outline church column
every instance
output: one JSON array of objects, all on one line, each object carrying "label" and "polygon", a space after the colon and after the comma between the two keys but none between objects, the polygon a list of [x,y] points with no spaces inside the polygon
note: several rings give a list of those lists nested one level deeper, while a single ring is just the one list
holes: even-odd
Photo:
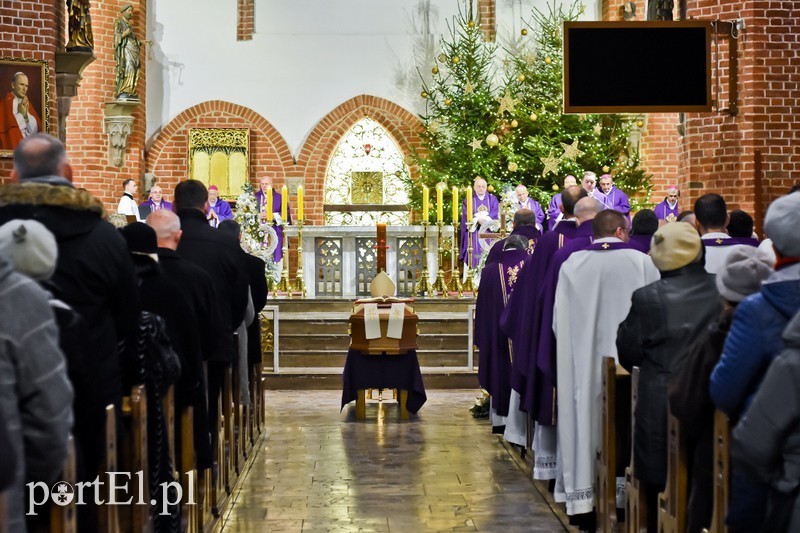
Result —
[{"label": "church column", "polygon": [[478,19],[483,35],[484,40],[487,42],[495,42],[496,38],[496,0],[478,0]]},{"label": "church column", "polygon": [[237,23],[237,40],[240,41],[252,40],[255,27],[255,0],[238,0]]}]

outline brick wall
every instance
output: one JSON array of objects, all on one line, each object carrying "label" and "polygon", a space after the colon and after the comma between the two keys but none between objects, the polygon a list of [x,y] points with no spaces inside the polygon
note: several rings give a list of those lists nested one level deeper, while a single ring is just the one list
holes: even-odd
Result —
[{"label": "brick wall", "polygon": [[255,27],[255,0],[238,0],[237,23],[237,40],[241,41],[246,40],[252,40]]},{"label": "brick wall", "polygon": [[134,7],[133,22],[135,32],[141,43],[141,66],[138,93],[141,102],[135,112],[132,132],[129,137],[124,166],[119,168],[108,164],[107,136],[104,132],[104,104],[115,97],[114,23],[119,14],[119,2],[92,2],[91,10],[96,60],[84,70],[77,97],[73,98],[71,113],[67,120],[67,149],[74,172],[73,180],[76,185],[87,189],[104,202],[106,208],[115,211],[118,199],[122,192],[122,180],[130,178],[140,181],[143,174],[144,160],[146,90],[145,59],[148,52],[145,40],[146,0],[131,1]]},{"label": "brick wall", "polygon": [[[407,154],[411,147],[419,148],[421,144],[418,135],[420,124],[416,117],[398,105],[378,97],[361,95],[342,104],[325,116],[310,133],[295,162],[283,137],[264,117],[247,108],[227,102],[219,101],[206,102],[182,112],[165,127],[154,141],[147,155],[146,172],[153,172],[169,198],[176,184],[188,176],[187,148],[189,128],[246,127],[251,128],[250,176],[255,186],[260,176],[272,175],[275,187],[283,185],[289,177],[304,178],[306,224],[321,224],[323,220],[323,203],[324,181],[329,159],[338,143],[348,130],[363,117],[369,116],[385,127]],[[417,177],[417,168],[411,168],[412,177]]]},{"label": "brick wall", "polygon": [[[3,0],[0,4],[0,57],[35,59],[47,61],[49,68],[49,110],[50,119],[49,132],[57,134],[57,104],[55,88],[55,57],[56,49],[64,44],[62,24],[64,13],[64,8],[62,0]],[[6,182],[13,167],[12,160],[8,158],[0,158],[0,183]],[[4,97],[10,87],[0,87],[0,97]],[[38,109],[38,104],[34,103],[41,118],[45,121],[44,110]]]},{"label": "brick wall", "polygon": [[484,40],[487,42],[495,42],[496,38],[496,8],[497,10],[496,0],[478,0],[478,19],[483,35]]}]

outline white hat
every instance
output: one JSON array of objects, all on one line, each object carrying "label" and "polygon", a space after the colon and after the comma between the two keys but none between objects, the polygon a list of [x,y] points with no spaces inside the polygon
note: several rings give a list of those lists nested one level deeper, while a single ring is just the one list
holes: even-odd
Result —
[{"label": "white hat", "polygon": [[15,270],[36,280],[45,280],[50,278],[55,270],[58,253],[57,243],[53,233],[38,221],[32,220],[14,219],[0,226],[0,253],[7,258]]}]

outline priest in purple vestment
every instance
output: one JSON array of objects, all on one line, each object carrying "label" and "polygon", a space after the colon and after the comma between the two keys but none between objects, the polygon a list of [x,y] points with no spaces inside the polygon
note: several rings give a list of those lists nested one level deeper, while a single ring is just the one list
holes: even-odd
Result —
[{"label": "priest in purple vestment", "polygon": [[668,223],[678,221],[678,216],[680,213],[678,205],[679,191],[676,186],[670,186],[667,190],[667,197],[655,207],[654,211],[656,216],[659,220],[663,220]]},{"label": "priest in purple vestment", "polygon": [[527,252],[528,240],[523,236],[518,234],[509,236],[505,241],[503,250],[497,254],[496,261],[488,262],[482,270],[480,290],[477,295],[474,334],[474,341],[479,350],[479,370],[478,375],[480,386],[489,392],[492,398],[492,408],[498,416],[505,417],[509,415],[509,403],[511,392],[511,363],[513,356],[508,338],[500,330],[498,322],[501,314],[506,305],[518,278],[520,270],[530,257]]},{"label": "priest in purple vestment", "polygon": [[[277,263],[281,261],[283,256],[283,242],[284,236],[282,227],[279,223],[282,203],[282,194],[272,188],[272,209],[273,213],[266,213],[267,203],[267,198],[266,194],[269,188],[272,187],[272,177],[265,176],[260,179],[260,189],[254,194],[259,207],[260,219],[263,222],[267,220],[271,220],[278,239],[278,243],[273,255],[273,261]],[[287,224],[291,224],[291,209],[287,204]]]},{"label": "priest in purple vestment", "polygon": [[609,174],[603,174],[599,180],[600,188],[596,195],[600,201],[604,204],[607,209],[612,209],[620,212],[625,216],[629,223],[631,222],[630,213],[630,204],[627,195],[614,185],[612,176]]},{"label": "priest in purple vestment", "polygon": [[173,211],[172,203],[165,200],[163,200],[163,190],[159,185],[155,184],[150,188],[149,198],[147,201],[140,204],[141,207],[148,206],[152,212],[162,209]]},{"label": "priest in purple vestment", "polygon": [[635,248],[645,253],[649,253],[653,234],[659,229],[659,221],[653,210],[647,209],[642,209],[636,213],[631,223],[630,244]]},{"label": "priest in purple vestment", "polygon": [[209,209],[207,215],[210,225],[215,228],[224,220],[231,219],[234,217],[230,205],[227,201],[219,198],[219,188],[215,185],[211,185],[208,189],[208,201]]},{"label": "priest in purple vestment", "polygon": [[[487,192],[487,182],[482,178],[478,178],[474,181],[472,202],[473,218],[472,225],[476,228],[472,235],[472,263],[471,268],[475,268],[480,262],[482,251],[479,245],[478,238],[478,229],[480,225],[491,220],[499,220],[499,200],[492,194]],[[462,263],[468,263],[468,226],[466,212],[466,198],[462,205],[461,215],[460,250],[459,258]]]},{"label": "priest in purple vestment", "polygon": [[[562,197],[562,193],[558,193],[553,196],[548,208],[548,230],[552,231],[557,223],[563,218],[563,214],[561,210]],[[564,190],[568,187],[577,185],[577,181],[575,177],[569,174],[564,180],[563,186]]]},{"label": "priest in purple vestment", "polygon": [[[536,226],[536,216],[533,211],[523,208],[516,211],[513,221],[513,229],[510,235],[521,235],[527,239],[527,251],[529,255],[533,254],[535,249],[536,241],[541,234]],[[508,238],[497,241],[490,250],[486,260],[487,264],[496,260],[503,249]]]},{"label": "priest in purple vestment", "polygon": [[516,191],[519,206],[518,209],[529,209],[535,214],[536,222],[535,227],[541,232],[543,232],[543,226],[545,214],[539,202],[529,197],[527,188],[525,185],[519,184],[516,188],[515,193]]}]

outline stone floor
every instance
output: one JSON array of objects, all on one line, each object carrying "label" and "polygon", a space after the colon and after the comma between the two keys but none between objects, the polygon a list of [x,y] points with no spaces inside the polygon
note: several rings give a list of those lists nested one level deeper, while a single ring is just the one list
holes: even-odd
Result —
[{"label": "stone floor", "polygon": [[468,411],[477,393],[473,390],[428,391],[428,401],[418,415],[407,421],[399,421],[397,406],[389,394],[385,402],[367,401],[367,421],[354,421],[354,403],[339,412],[340,391],[268,391],[268,435],[224,520],[224,532],[351,532],[360,531],[395,532],[460,531],[513,532],[561,532],[566,531],[527,476],[520,469],[484,420],[475,421]]}]

